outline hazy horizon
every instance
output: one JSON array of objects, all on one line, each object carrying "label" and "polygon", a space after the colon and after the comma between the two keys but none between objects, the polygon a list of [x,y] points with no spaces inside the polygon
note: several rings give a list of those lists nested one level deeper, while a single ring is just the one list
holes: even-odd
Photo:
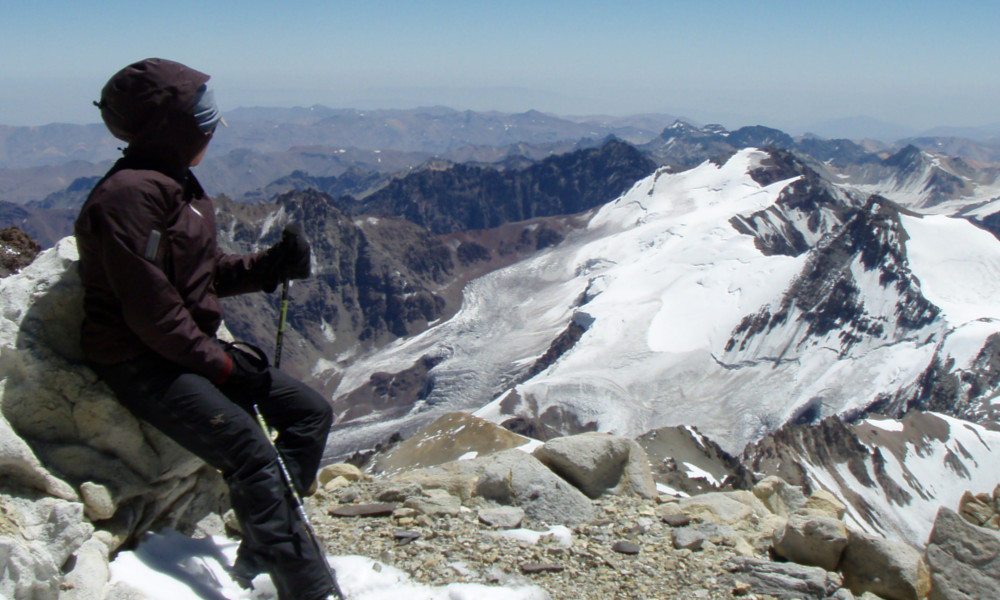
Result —
[{"label": "hazy horizon", "polygon": [[440,105],[462,110],[521,112],[532,109],[560,116],[666,114],[732,127],[758,123],[801,134],[817,124],[864,117],[915,133],[938,127],[991,127],[1000,124],[994,100],[1000,95],[1000,77],[994,64],[1000,45],[990,28],[1000,15],[1000,5],[914,1],[814,3],[717,1],[708,3],[579,1],[466,3],[454,1],[356,3],[291,1],[280,5],[253,0],[229,7],[180,0],[166,12],[116,0],[92,7],[64,0],[7,5],[0,35],[0,122],[9,125],[100,122],[92,103],[109,77],[126,64],[153,55],[177,60],[210,74],[222,111],[255,106],[282,107],[319,105],[366,110]]}]

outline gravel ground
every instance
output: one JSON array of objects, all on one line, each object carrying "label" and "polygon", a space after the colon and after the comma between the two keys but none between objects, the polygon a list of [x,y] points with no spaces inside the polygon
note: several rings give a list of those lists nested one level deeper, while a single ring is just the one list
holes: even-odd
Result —
[{"label": "gravel ground", "polygon": [[[605,497],[598,501],[598,519],[571,529],[556,528],[526,519],[520,528],[545,533],[535,542],[503,536],[502,530],[479,522],[478,510],[463,507],[457,515],[431,517],[406,508],[398,509],[391,515],[368,517],[333,517],[327,512],[340,504],[332,496],[321,494],[307,501],[313,525],[331,555],[359,554],[408,572],[415,581],[435,585],[460,582],[509,585],[533,584],[545,589],[553,600],[676,599],[771,598],[753,594],[722,566],[737,554],[734,548],[707,542],[700,551],[673,548],[670,526],[657,517],[655,501],[629,497]],[[376,502],[371,487],[360,483],[341,496],[356,506]]]}]

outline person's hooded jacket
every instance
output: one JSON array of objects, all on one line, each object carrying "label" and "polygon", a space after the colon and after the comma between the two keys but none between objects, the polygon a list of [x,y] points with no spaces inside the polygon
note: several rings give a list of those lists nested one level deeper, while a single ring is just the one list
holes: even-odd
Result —
[{"label": "person's hooded jacket", "polygon": [[210,77],[178,63],[161,59],[147,59],[124,68],[107,82],[98,105],[111,134],[129,143],[122,157],[91,192],[76,221],[75,230],[80,256],[80,275],[85,290],[82,346],[87,360],[110,366],[151,352],[220,383],[228,378],[232,363],[214,337],[223,317],[218,297],[264,289],[260,254],[247,256],[225,255],[216,246],[216,226],[213,204],[188,168],[209,142],[212,133],[202,131],[192,112]]}]

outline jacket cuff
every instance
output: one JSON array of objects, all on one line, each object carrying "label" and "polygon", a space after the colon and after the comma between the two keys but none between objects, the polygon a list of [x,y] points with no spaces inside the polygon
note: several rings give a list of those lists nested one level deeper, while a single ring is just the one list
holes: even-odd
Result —
[{"label": "jacket cuff", "polygon": [[227,354],[225,354],[225,362],[222,373],[215,378],[215,384],[219,385],[223,385],[228,381],[230,376],[232,372],[232,361],[231,357]]}]

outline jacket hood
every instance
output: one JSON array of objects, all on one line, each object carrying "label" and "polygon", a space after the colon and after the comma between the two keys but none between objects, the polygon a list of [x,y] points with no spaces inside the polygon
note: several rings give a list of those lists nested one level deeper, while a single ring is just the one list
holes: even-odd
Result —
[{"label": "jacket hood", "polygon": [[189,163],[208,143],[210,136],[201,131],[194,116],[194,108],[199,95],[210,77],[181,63],[159,58],[150,58],[129,65],[111,77],[101,92],[101,100],[97,104],[101,111],[102,118],[112,135],[128,143],[126,155],[138,155],[167,162],[166,166],[172,168],[186,168]]}]

